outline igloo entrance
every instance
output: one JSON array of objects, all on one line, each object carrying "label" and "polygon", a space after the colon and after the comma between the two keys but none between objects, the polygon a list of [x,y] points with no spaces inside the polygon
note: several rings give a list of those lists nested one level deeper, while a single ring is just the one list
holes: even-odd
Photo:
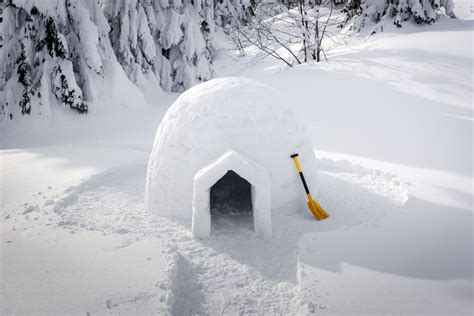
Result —
[{"label": "igloo entrance", "polygon": [[252,188],[250,182],[240,176],[234,170],[230,170],[212,186],[210,190],[210,202],[211,224],[211,229],[213,233],[218,233],[230,230],[237,230],[243,228],[253,228]]},{"label": "igloo entrance", "polygon": [[[244,214],[232,211],[234,207],[241,211],[247,210],[248,219],[253,226],[257,236],[266,237],[271,237],[271,184],[268,171],[263,167],[232,150],[228,150],[217,159],[198,171],[194,176],[193,191],[192,230],[194,236],[198,238],[208,238],[211,233],[211,221],[215,219],[225,219],[227,210],[230,217],[237,215],[241,221],[245,218]],[[211,213],[219,212],[219,216],[212,216]]]}]

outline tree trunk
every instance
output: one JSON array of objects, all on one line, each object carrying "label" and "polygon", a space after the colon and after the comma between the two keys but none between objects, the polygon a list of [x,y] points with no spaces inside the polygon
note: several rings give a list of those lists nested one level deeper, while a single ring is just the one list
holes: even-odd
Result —
[{"label": "tree trunk", "polygon": [[[303,5],[304,7],[304,0],[300,0],[298,4],[299,10],[301,17],[301,24],[303,35],[303,45],[304,61],[306,64],[307,60],[307,39],[306,41],[307,35],[307,29],[305,29],[305,19]],[[307,22],[306,25],[307,27]]]},{"label": "tree trunk", "polygon": [[317,60],[316,61],[316,62],[320,62],[320,53],[321,47],[319,26],[319,10],[318,8],[317,12],[315,24],[315,45],[316,43],[315,51],[313,51],[313,59]]}]

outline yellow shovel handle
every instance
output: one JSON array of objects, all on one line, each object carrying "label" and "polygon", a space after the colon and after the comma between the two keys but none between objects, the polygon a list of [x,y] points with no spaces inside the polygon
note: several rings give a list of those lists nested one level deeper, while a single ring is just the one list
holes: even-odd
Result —
[{"label": "yellow shovel handle", "polygon": [[297,170],[298,171],[302,182],[306,193],[308,198],[308,200],[312,200],[311,194],[308,187],[303,174],[298,158],[298,154],[294,154],[290,156],[294,160]]}]

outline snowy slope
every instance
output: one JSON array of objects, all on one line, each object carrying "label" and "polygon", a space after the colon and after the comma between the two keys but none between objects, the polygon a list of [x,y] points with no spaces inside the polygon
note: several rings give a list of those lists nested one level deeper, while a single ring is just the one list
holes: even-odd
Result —
[{"label": "snowy slope", "polygon": [[[302,302],[310,312],[343,313],[442,313],[468,314],[472,312],[473,276],[472,242],[473,208],[472,174],[473,134],[472,20],[455,21],[446,19],[432,27],[419,29],[405,27],[402,33],[387,33],[369,38],[339,38],[352,44],[348,46],[335,46],[330,49],[329,62],[319,65],[305,65],[286,70],[267,59],[252,67],[234,65],[230,72],[256,78],[285,92],[286,101],[292,104],[310,127],[317,158],[331,162],[329,170],[321,172],[329,179],[336,178],[359,189],[346,192],[339,186],[329,193],[324,191],[329,184],[319,180],[323,187],[319,197],[332,215],[331,221],[339,222],[337,227],[327,232],[307,234],[299,241],[297,272]],[[383,172],[396,175],[409,184],[409,191],[395,190],[402,205],[374,204],[375,197],[366,197],[376,182],[386,188],[401,180],[377,179]],[[359,175],[353,164],[362,164],[375,179],[366,180]],[[348,214],[333,200],[336,196],[351,204]],[[367,212],[359,222],[349,220],[361,211]],[[221,76],[229,71],[223,60]],[[242,65],[253,60],[249,57],[241,60]]]},{"label": "snowy slope", "polygon": [[403,34],[387,32],[368,38],[340,38],[348,47],[335,46],[328,50],[329,63],[305,65],[289,69],[268,58],[255,60],[256,52],[249,48],[246,57],[239,58],[237,51],[222,51],[215,66],[218,76],[235,75],[254,78],[277,88],[306,123],[313,141],[320,174],[316,197],[332,216],[328,221],[315,222],[306,209],[287,209],[273,218],[274,237],[268,240],[259,239],[246,229],[218,235],[205,242],[192,239],[188,222],[154,218],[144,207],[145,168],[155,131],[165,110],[176,96],[147,97],[155,103],[133,113],[127,110],[127,102],[115,113],[96,113],[78,121],[70,119],[61,123],[39,121],[27,130],[12,126],[5,130],[1,154],[2,203],[1,230],[1,307],[9,313],[120,314],[169,313],[179,315],[194,313],[275,313],[308,312],[338,314],[345,313],[472,314],[473,276],[472,71],[472,20],[443,20],[431,27],[404,29]]}]

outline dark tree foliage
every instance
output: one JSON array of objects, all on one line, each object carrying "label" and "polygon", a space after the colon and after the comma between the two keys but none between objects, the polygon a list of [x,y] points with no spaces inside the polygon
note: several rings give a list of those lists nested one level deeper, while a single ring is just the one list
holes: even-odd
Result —
[{"label": "dark tree foliage", "polygon": [[20,40],[20,47],[21,51],[16,61],[17,65],[17,72],[19,76],[18,80],[24,87],[28,87],[30,85],[31,81],[30,72],[31,74],[31,68],[29,64],[28,63],[25,50],[25,45]]},{"label": "dark tree foliage", "polygon": [[81,99],[77,97],[75,90],[69,86],[66,76],[62,72],[61,67],[58,67],[57,72],[60,73],[60,87],[56,87],[56,89],[59,93],[60,97],[60,100],[63,104],[80,113],[88,113],[88,106],[84,103],[83,103]]},{"label": "dark tree foliage", "polygon": [[361,0],[349,0],[346,5],[342,10],[342,12],[345,12],[349,18],[351,18],[362,13],[361,2]]},{"label": "dark tree foliage", "polygon": [[29,116],[31,109],[30,97],[27,89],[26,88],[23,92],[21,99],[19,104],[21,108],[21,111],[22,115],[28,114]]},{"label": "dark tree foliage", "polygon": [[29,64],[26,56],[25,47],[24,43],[20,41],[20,54],[16,60],[17,66],[18,81],[24,87],[22,96],[19,103],[20,108],[23,115],[30,114],[31,108],[29,92],[29,88],[31,83],[31,68]]},{"label": "dark tree foliage", "polygon": [[38,15],[39,13],[38,9],[35,7],[37,6],[33,6],[30,11],[31,15]]},{"label": "dark tree foliage", "polygon": [[63,59],[66,58],[66,51],[58,35],[58,30],[55,21],[50,17],[45,21],[46,35],[44,41],[51,57],[56,56]]}]

